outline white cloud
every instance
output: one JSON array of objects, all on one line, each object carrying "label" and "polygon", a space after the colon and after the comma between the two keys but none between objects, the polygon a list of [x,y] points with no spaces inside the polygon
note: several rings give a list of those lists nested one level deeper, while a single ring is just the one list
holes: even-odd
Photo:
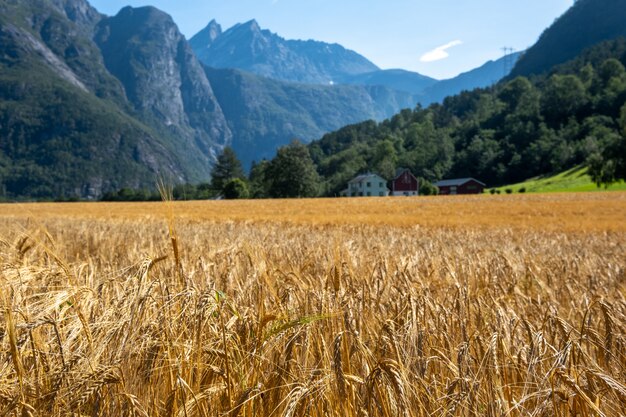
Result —
[{"label": "white cloud", "polygon": [[462,40],[455,40],[444,45],[438,47],[428,52],[421,56],[420,61],[423,62],[432,62],[442,60],[448,58],[450,54],[446,51],[453,47],[463,44]]}]

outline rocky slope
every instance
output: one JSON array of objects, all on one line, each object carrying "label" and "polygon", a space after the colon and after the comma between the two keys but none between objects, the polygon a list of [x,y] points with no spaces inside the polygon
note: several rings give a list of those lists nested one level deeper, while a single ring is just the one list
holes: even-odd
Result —
[{"label": "rocky slope", "polygon": [[126,101],[123,86],[105,69],[100,51],[89,37],[101,16],[83,0],[49,1],[0,2],[0,198],[33,197],[96,197],[106,190],[124,186],[144,186],[153,182],[158,174],[184,181],[192,177],[182,162],[173,142],[132,115],[132,108]]},{"label": "rocky slope", "polygon": [[115,16],[101,20],[96,29],[95,40],[102,52],[107,69],[122,82],[128,98],[135,108],[147,119],[164,124],[172,134],[185,142],[177,145],[189,147],[190,152],[188,157],[197,159],[202,164],[209,166],[216,150],[230,142],[231,134],[223,114],[204,71],[187,42],[170,16],[153,7],[132,8],[127,6]]}]

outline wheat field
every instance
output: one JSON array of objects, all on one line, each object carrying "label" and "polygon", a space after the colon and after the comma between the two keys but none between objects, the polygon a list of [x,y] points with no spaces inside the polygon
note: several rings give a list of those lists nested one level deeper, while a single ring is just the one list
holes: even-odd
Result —
[{"label": "wheat field", "polygon": [[626,416],[626,192],[548,195],[270,201],[108,204],[98,203],[0,205],[0,416],[407,416]]}]

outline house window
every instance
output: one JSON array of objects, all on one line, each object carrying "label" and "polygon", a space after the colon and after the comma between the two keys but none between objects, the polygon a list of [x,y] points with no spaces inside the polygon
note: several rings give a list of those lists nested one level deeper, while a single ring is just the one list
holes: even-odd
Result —
[{"label": "house window", "polygon": [[359,196],[363,197],[361,196],[363,196],[363,192],[359,192],[359,194],[358,192]]},{"label": "house window", "polygon": [[383,183],[381,181],[379,184],[379,187],[383,188],[381,187],[383,187]]},{"label": "house window", "polygon": [[367,192],[367,195],[368,197],[371,196],[371,192]]},{"label": "house window", "polygon": [[367,187],[371,187],[371,183],[369,182],[367,182]]}]

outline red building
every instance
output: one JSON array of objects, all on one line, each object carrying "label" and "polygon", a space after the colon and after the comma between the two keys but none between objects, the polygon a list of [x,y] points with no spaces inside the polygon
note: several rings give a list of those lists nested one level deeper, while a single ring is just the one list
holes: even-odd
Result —
[{"label": "red building", "polygon": [[442,180],[434,184],[439,188],[439,195],[475,194],[481,194],[486,186],[485,184],[473,178],[463,178],[461,179]]},{"label": "red building", "polygon": [[419,182],[417,178],[413,175],[409,169],[400,168],[396,172],[396,176],[391,182],[391,196],[417,196],[419,193]]}]

